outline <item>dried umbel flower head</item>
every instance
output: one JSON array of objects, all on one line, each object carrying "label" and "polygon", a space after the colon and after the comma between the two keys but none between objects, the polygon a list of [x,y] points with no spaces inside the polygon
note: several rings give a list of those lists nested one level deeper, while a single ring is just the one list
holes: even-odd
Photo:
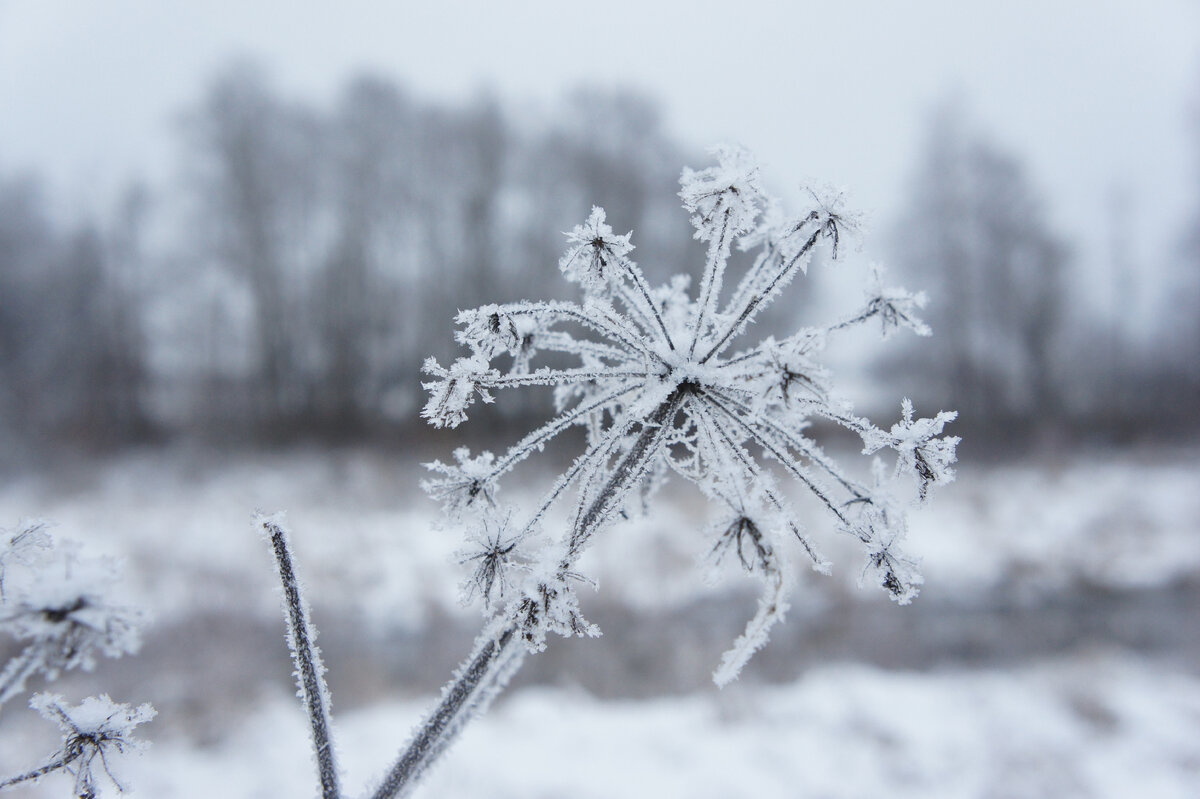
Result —
[{"label": "dried umbel flower head", "polygon": [[[925,297],[882,285],[878,269],[873,269],[866,304],[839,322],[734,348],[756,318],[808,264],[818,246],[827,246],[834,257],[854,222],[841,207],[841,197],[826,201],[814,195],[815,207],[788,218],[762,191],[756,164],[743,150],[719,148],[717,165],[699,171],[683,170],[681,197],[706,254],[693,297],[686,276],[652,288],[631,255],[631,234],[615,235],[599,208],[567,235],[568,248],[559,265],[563,275],[583,289],[582,302],[524,302],[487,306],[460,314],[458,341],[472,351],[447,368],[428,361],[430,399],[422,414],[438,427],[461,424],[474,397],[493,402],[493,391],[522,386],[555,386],[558,414],[501,455],[455,452],[457,465],[432,464],[438,475],[424,485],[477,538],[496,521],[495,491],[500,477],[573,425],[587,430],[588,447],[556,482],[521,528],[506,520],[506,537],[483,538],[494,544],[480,562],[502,566],[509,542],[542,524],[548,508],[573,496],[569,523],[538,566],[526,569],[526,585],[500,614],[495,629],[510,628],[540,649],[547,627],[569,634],[590,631],[569,591],[576,560],[604,524],[631,511],[668,473],[678,474],[727,510],[730,520],[718,533],[714,554],[728,553],[766,584],[759,612],[717,670],[718,683],[732,679],[786,609],[787,564],[778,554],[784,536],[797,538],[817,570],[828,570],[772,475],[782,472],[815,495],[832,517],[832,526],[862,541],[868,574],[901,604],[913,599],[920,581],[912,559],[902,553],[905,515],[892,496],[895,478],[912,475],[921,501],[932,485],[950,482],[957,438],[940,434],[953,412],[916,420],[906,399],[901,421],[887,432],[851,412],[833,389],[831,374],[817,361],[829,335],[877,318],[885,336],[904,326],[923,336],[930,332],[915,315]],[[895,469],[869,486],[852,478],[806,434],[812,420],[832,422],[861,436],[866,454],[889,448],[896,453]],[[757,253],[725,302],[720,300],[733,244]],[[490,611],[497,578],[485,567],[480,587]],[[531,369],[532,353],[555,353],[555,364]],[[560,367],[564,354],[577,360],[574,366]]]}]

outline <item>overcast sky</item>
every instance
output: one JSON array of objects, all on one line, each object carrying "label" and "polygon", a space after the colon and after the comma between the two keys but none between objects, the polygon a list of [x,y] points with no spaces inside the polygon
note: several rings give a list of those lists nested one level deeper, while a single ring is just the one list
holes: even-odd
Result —
[{"label": "overcast sky", "polygon": [[696,147],[725,140],[743,142],[766,164],[769,182],[782,191],[808,180],[844,186],[886,228],[912,162],[926,112],[939,98],[956,90],[998,142],[1024,156],[1063,233],[1075,239],[1101,239],[1113,186],[1132,192],[1134,231],[1141,258],[1159,258],[1197,196],[1198,153],[1189,145],[1186,103],[1200,88],[1200,3],[1195,0],[1013,0],[985,3],[945,0],[810,3],[756,0],[557,2],[283,2],[175,2],[171,0],[0,0],[0,171],[31,167],[50,177],[56,194],[72,207],[96,207],[127,177],[164,178],[173,148],[172,114],[197,99],[204,81],[231,55],[260,58],[283,90],[322,102],[356,71],[371,70],[396,78],[427,98],[464,98],[486,85],[512,101],[546,101],[577,83],[633,85],[661,99],[671,132]]}]

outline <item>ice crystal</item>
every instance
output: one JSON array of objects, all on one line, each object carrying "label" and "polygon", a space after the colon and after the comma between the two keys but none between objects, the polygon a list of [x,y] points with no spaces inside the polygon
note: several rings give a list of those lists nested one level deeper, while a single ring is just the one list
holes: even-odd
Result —
[{"label": "ice crystal", "polygon": [[529,572],[530,554],[536,551],[537,537],[528,528],[511,533],[511,513],[503,516],[497,515],[481,520],[477,529],[470,534],[468,545],[457,553],[459,563],[473,568],[472,574],[461,585],[461,594],[464,604],[469,604],[478,596],[482,601],[485,611],[492,611],[493,603],[511,595],[514,584],[514,573]]},{"label": "ice crystal", "polygon": [[886,447],[894,449],[897,454],[897,474],[907,471],[916,475],[919,482],[919,495],[921,500],[926,499],[929,485],[951,483],[955,475],[952,465],[956,459],[956,447],[960,438],[951,436],[939,437],[946,423],[953,421],[958,414],[951,412],[940,412],[933,418],[913,419],[914,409],[910,400],[906,397],[902,402],[901,421],[893,425],[889,434],[873,428],[864,435],[865,448],[863,454],[870,454]]}]

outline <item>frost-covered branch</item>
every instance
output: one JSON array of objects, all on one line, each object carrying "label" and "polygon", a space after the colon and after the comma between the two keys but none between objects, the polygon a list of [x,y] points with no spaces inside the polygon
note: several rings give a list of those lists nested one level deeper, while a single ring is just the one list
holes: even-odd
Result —
[{"label": "frost-covered branch", "polygon": [[843,228],[854,229],[856,223],[851,217],[840,210],[840,198],[832,202],[818,202],[818,207],[792,224],[768,223],[751,240],[762,239],[767,250],[747,275],[735,294],[727,315],[733,320],[701,359],[705,363],[719,353],[749,326],[758,312],[769,305],[795,276],[797,271],[807,272],[807,266],[816,245],[823,240],[830,243],[832,258],[836,260]]},{"label": "frost-covered branch", "polygon": [[605,221],[605,211],[598,207],[593,207],[591,214],[585,223],[574,228],[567,236],[570,246],[560,262],[560,269],[568,280],[580,283],[585,293],[594,295],[607,289],[614,292],[622,301],[627,310],[639,323],[647,333],[660,333],[669,350],[674,350],[675,346],[668,329],[651,295],[651,290],[640,268],[625,255],[633,249],[629,234],[617,236]]},{"label": "frost-covered branch", "polygon": [[27,681],[38,672],[44,670],[45,660],[43,645],[39,642],[35,642],[28,645],[18,654],[9,659],[0,673],[0,706],[24,691]]},{"label": "frost-covered branch", "polygon": [[862,309],[850,317],[826,328],[831,332],[859,325],[873,318],[878,318],[882,335],[886,338],[900,328],[908,328],[921,337],[932,335],[931,329],[917,317],[916,312],[927,304],[927,297],[923,292],[913,293],[898,287],[884,288],[882,284],[882,267],[874,265],[871,271],[871,277],[867,293],[868,300]]},{"label": "frost-covered branch", "polygon": [[693,336],[689,336],[688,358],[694,357],[698,343],[706,333],[717,304],[733,240],[751,229],[759,213],[763,196],[759,183],[758,167],[743,149],[731,147],[721,147],[716,149],[719,165],[696,172],[685,168],[681,180],[682,187],[680,193],[685,209],[692,213],[691,222],[696,229],[695,238],[709,243],[701,280],[700,294],[696,304]]},{"label": "frost-covered branch", "polygon": [[726,406],[721,399],[710,396],[709,402],[739,429],[752,438],[775,460],[780,463],[818,499],[824,504],[827,509],[840,521],[845,522],[841,510],[816,479],[791,458],[769,438],[760,435],[756,428]]},{"label": "frost-covered branch", "polygon": [[421,723],[406,747],[372,795],[372,799],[394,799],[409,795],[430,766],[442,754],[465,724],[476,715],[483,712],[519,667],[527,649],[517,637],[515,628],[506,627],[491,635],[484,633],[477,642],[476,649],[456,673],[454,680],[443,689],[441,701]]},{"label": "frost-covered branch", "polygon": [[[426,719],[405,748],[374,795],[374,799],[388,799],[406,795],[423,773],[444,750],[471,717],[485,709],[519,666],[527,649],[544,646],[545,626],[556,623],[555,614],[565,610],[569,615],[570,605],[555,605],[552,590],[545,575],[539,575],[543,582],[534,589],[535,596],[523,596],[511,603],[503,615],[491,623],[477,641],[474,653],[460,668],[453,681],[443,688],[442,701]],[[646,424],[609,480],[577,518],[568,547],[558,560],[554,569],[560,583],[568,574],[587,541],[640,476],[639,465],[645,463],[664,439],[664,423],[683,400],[677,396],[665,403],[657,416]],[[581,622],[576,622],[581,632],[589,629]]]},{"label": "frost-covered branch", "polygon": [[714,682],[721,687],[736,679],[742,668],[767,641],[770,630],[775,624],[782,621],[788,607],[786,597],[786,576],[774,548],[767,540],[766,535],[754,519],[744,513],[740,513],[725,526],[711,554],[718,563],[725,551],[734,549],[742,566],[747,572],[759,574],[765,585],[764,593],[759,600],[756,612],[743,633],[723,656],[713,676]]},{"label": "frost-covered branch", "polygon": [[[744,478],[780,516],[781,523],[791,531],[813,563],[814,570],[828,574],[832,564],[819,554],[790,513],[784,501],[773,487],[770,477],[728,433],[715,419],[708,408],[702,407],[698,409],[699,428],[703,430],[718,458],[727,453],[737,465]],[[723,499],[732,508],[739,508],[743,503],[736,503],[723,496],[721,490],[715,487],[711,477],[704,487]]]}]

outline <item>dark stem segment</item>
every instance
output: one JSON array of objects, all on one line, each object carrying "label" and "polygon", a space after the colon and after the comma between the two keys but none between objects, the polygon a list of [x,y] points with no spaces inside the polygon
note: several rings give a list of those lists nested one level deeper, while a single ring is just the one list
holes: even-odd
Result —
[{"label": "dark stem segment", "polygon": [[751,318],[765,298],[769,297],[782,280],[794,269],[815,245],[821,234],[820,228],[809,237],[801,248],[781,270],[773,277],[771,281],[748,302],[734,322],[728,326],[725,331],[700,360],[700,363],[705,363],[722,350],[747,319]]},{"label": "dark stem segment", "polygon": [[[488,637],[482,637],[471,657],[463,664],[453,680],[443,690],[442,699],[409,742],[371,799],[392,799],[405,795],[414,788],[421,776],[452,741],[472,713],[483,708],[499,692],[521,663],[525,650],[516,621],[510,616],[500,622],[495,633]],[[569,571],[572,559],[578,555],[588,537],[609,516],[614,500],[622,495],[626,487],[642,476],[645,466],[661,442],[664,428],[670,424],[684,399],[686,389],[678,388],[663,402],[643,425],[640,433],[614,470],[606,485],[584,513],[569,543],[568,555],[559,566],[564,571]]]},{"label": "dark stem segment", "polygon": [[0,780],[0,790],[4,790],[10,787],[25,782],[38,780],[42,777],[64,768],[68,766],[75,758],[58,758],[38,768],[24,774],[2,780]]},{"label": "dark stem segment", "polygon": [[268,517],[259,521],[270,539],[283,591],[289,641],[296,670],[297,681],[310,721],[314,749],[324,799],[340,799],[338,775],[330,732],[328,691],[323,679],[324,667],[315,643],[316,631],[310,619],[307,605],[303,600],[294,568],[286,529]]},{"label": "dark stem segment", "polygon": [[649,288],[640,272],[629,268],[627,271],[646,304],[664,339],[670,350],[675,351],[675,346],[662,317],[651,296]]},{"label": "dark stem segment", "polygon": [[444,688],[442,699],[410,741],[373,795],[373,799],[391,799],[408,794],[417,784],[423,774],[449,745],[470,716],[484,708],[519,666],[524,654],[524,645],[517,634],[517,628],[511,622],[494,638],[486,640],[459,670],[454,681]]},{"label": "dark stem segment", "polygon": [[560,567],[564,571],[569,571],[573,559],[578,557],[587,541],[607,516],[612,507],[612,503],[624,493],[624,489],[642,476],[644,469],[660,442],[664,431],[671,423],[683,402],[686,392],[682,387],[676,389],[643,424],[642,430],[625,455],[613,470],[606,484],[596,498],[582,515],[570,541],[568,557]]}]

